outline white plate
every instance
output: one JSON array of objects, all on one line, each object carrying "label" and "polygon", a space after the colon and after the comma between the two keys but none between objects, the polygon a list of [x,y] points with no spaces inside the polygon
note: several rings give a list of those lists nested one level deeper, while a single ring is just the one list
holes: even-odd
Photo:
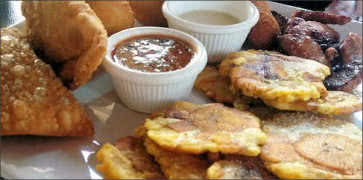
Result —
[{"label": "white plate", "polygon": [[[94,79],[75,91],[74,94],[77,99],[86,106],[87,109],[92,116],[95,127],[95,136],[90,138],[72,138],[34,137],[30,136],[8,137],[1,137],[1,175],[6,178],[17,179],[23,178],[38,179],[74,179],[78,178],[87,179],[91,178],[96,179],[103,178],[95,170],[95,153],[102,143],[109,142],[113,142],[122,136],[131,135],[136,127],[142,123],[147,114],[139,113],[133,111],[126,108],[118,98],[113,90],[110,77],[101,68],[94,78]],[[362,23],[353,22],[343,26],[334,26],[344,39],[347,32],[354,32],[362,34]],[[288,15],[297,8],[276,3],[271,3],[271,8],[284,15]],[[191,95],[187,100],[197,103],[207,103],[211,101],[198,91],[193,91]],[[342,116],[347,120],[352,121],[361,128],[362,126],[362,110],[349,116]],[[16,25],[16,27],[23,28],[23,22]],[[361,94],[363,85],[359,85],[359,93]]]}]

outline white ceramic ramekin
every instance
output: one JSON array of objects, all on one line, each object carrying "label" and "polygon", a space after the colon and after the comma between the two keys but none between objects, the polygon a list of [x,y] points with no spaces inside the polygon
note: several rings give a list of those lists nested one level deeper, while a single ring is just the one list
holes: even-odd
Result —
[{"label": "white ceramic ramekin", "polygon": [[[240,50],[248,34],[253,26],[258,22],[259,16],[258,10],[250,1],[165,1],[162,7],[163,14],[167,20],[169,28],[177,29],[189,33],[201,41],[206,48],[208,55],[208,62],[215,63],[220,62],[225,55],[232,52]],[[185,20],[180,17],[184,13],[196,10],[210,10],[227,13],[241,20],[241,23],[230,25],[212,25],[200,24]]]},{"label": "white ceramic ramekin", "polygon": [[[149,113],[157,111],[170,105],[177,100],[182,100],[189,96],[194,84],[194,82],[198,74],[203,70],[207,63],[207,56],[205,48],[202,43],[192,36],[183,32],[173,29],[157,27],[138,27],[125,30],[115,34],[108,38],[108,46],[107,48],[106,59],[103,64],[107,72],[111,74],[114,87],[119,97],[126,106],[136,111]],[[116,45],[123,40],[132,38],[133,36],[148,35],[152,34],[159,35],[166,35],[180,39],[190,44],[194,50],[194,55],[189,63],[184,68],[168,72],[143,72],[135,70],[114,62],[112,58],[112,52]]]}]

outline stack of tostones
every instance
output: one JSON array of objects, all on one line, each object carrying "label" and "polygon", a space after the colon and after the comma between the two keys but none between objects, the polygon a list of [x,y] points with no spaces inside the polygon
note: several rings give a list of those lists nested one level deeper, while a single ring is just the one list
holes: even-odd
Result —
[{"label": "stack of tostones", "polygon": [[[330,74],[329,67],[312,60],[305,59],[292,56],[286,56],[276,52],[250,50],[232,53],[223,60],[219,67],[220,76],[216,75],[209,76],[205,74],[212,74],[210,69],[206,69],[198,78],[200,83],[195,86],[207,94],[214,94],[210,92],[218,92],[217,89],[228,89],[224,96],[220,93],[209,97],[233,97],[235,101],[239,100],[239,105],[248,104],[252,100],[240,99],[245,96],[261,100],[266,104],[280,110],[301,111],[310,111],[319,113],[332,115],[347,114],[358,111],[362,108],[362,98],[342,91],[327,91],[322,81]],[[210,82],[216,81],[220,79],[224,79],[228,77],[224,82],[220,82],[216,85],[212,86]],[[223,100],[226,104],[230,101]]]},{"label": "stack of tostones", "polygon": [[[216,103],[200,105],[194,104],[188,102],[180,101],[162,112],[156,113],[147,118],[144,124],[136,130],[136,136],[143,140],[144,150],[153,157],[153,163],[148,161],[147,164],[158,164],[165,177],[169,179],[198,179],[253,178],[262,179],[266,177],[274,177],[261,166],[261,162],[257,157],[261,151],[261,146],[265,143],[266,135],[261,129],[259,118],[248,112],[236,110]],[[146,178],[139,175],[135,174],[135,165],[131,168],[130,163],[125,160],[119,161],[109,159],[107,164],[113,165],[106,168],[106,152],[109,148],[110,144],[105,144],[97,153],[97,159],[100,164],[97,169],[103,173],[105,177],[120,178]],[[116,157],[124,156],[126,160],[130,158],[122,155],[124,150],[118,150]],[[257,166],[251,164],[255,161],[260,163]],[[124,171],[130,171],[126,174],[133,176],[126,176]],[[114,172],[119,173],[115,176]]]}]

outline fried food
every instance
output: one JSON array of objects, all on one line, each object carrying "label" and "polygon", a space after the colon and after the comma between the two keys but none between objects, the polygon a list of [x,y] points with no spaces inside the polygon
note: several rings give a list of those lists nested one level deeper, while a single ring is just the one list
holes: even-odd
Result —
[{"label": "fried food", "polygon": [[260,15],[259,21],[257,23],[251,30],[248,36],[248,43],[251,48],[260,49],[270,49],[275,43],[277,39],[277,36],[281,33],[280,28],[278,23],[272,14],[267,1],[258,1],[252,0],[254,1],[250,1],[256,6],[259,11]]},{"label": "fried food", "polygon": [[175,152],[166,150],[162,148],[153,142],[149,138],[145,138],[145,145],[148,153],[154,156],[155,160],[159,163],[163,172],[168,179],[205,179],[207,170],[209,166],[208,160],[202,158],[201,156]]},{"label": "fried food", "polygon": [[326,87],[331,90],[340,90],[348,92],[352,92],[362,81],[363,74],[362,53],[363,49],[362,44],[362,37],[358,34],[349,32],[347,36],[339,47],[340,57],[335,59],[332,63],[332,72],[331,76],[327,77],[324,82]]},{"label": "fried food", "polygon": [[96,166],[97,170],[103,173],[105,179],[160,179],[164,178],[158,165],[154,162],[152,158],[146,151],[144,147],[142,139],[130,136],[128,136],[119,139],[114,145],[107,143],[103,145],[96,155],[98,163]]},{"label": "fried food", "polygon": [[206,66],[204,70],[199,74],[195,82],[195,88],[200,90],[207,96],[212,99],[216,100],[216,102],[232,104],[236,97],[233,93],[230,88],[230,82],[229,78],[221,76],[218,71],[216,67],[212,66]]},{"label": "fried food", "polygon": [[167,26],[167,22],[163,15],[161,10],[164,0],[131,0],[130,3],[131,6],[136,18],[139,22],[145,26],[160,26],[165,27]]},{"label": "fried food", "polygon": [[266,138],[265,134],[261,131],[259,119],[251,113],[226,107],[217,103],[198,105],[182,101],[175,103],[172,107],[168,109],[160,116],[151,119],[147,119],[144,125],[147,131],[147,137],[162,147],[168,150],[173,151],[198,154],[209,152],[234,153],[249,156],[257,156],[260,152],[260,145],[263,145]]},{"label": "fried food", "polygon": [[37,57],[31,48],[24,35],[16,28],[1,29],[1,71],[0,75],[1,79],[1,135],[32,135],[55,136],[91,136],[94,132],[91,120],[82,106],[78,104],[72,93],[65,88],[50,67]]},{"label": "fried food", "polygon": [[87,2],[100,19],[105,27],[108,33],[108,35],[111,35],[122,30],[136,26],[135,25],[135,19],[134,14],[131,8],[129,1],[111,1],[113,0],[106,1],[88,0]]},{"label": "fried food", "polygon": [[362,131],[357,127],[351,123],[346,121],[324,116],[308,113],[279,113],[269,120],[263,121],[263,129],[268,135],[267,143],[262,147],[261,157],[264,161],[266,168],[279,177],[283,179],[339,179],[343,178],[348,179],[362,179]]},{"label": "fried food", "polygon": [[43,55],[50,64],[56,64],[60,67],[59,74],[64,83],[72,89],[75,89],[89,80],[94,72],[101,63],[106,52],[107,38],[107,33],[101,21],[87,3],[83,1],[23,1],[22,8],[22,12],[26,19],[26,28],[32,46]]},{"label": "fried food", "polygon": [[349,114],[358,111],[362,110],[362,100],[360,97],[341,91],[328,91],[327,96],[319,99],[315,99],[310,101],[300,101],[288,103],[282,103],[274,101],[265,101],[266,104],[281,110],[305,111],[311,111],[324,114],[332,115]]},{"label": "fried food", "polygon": [[217,161],[210,166],[207,171],[207,175],[208,179],[259,179],[268,180],[279,179],[273,175],[265,169],[262,160],[256,157],[250,157],[234,155],[226,155],[226,157],[222,160]]},{"label": "fried food", "polygon": [[336,24],[343,25],[350,22],[351,20],[351,18],[350,17],[334,14],[326,13],[328,12],[315,11],[297,10],[299,11],[295,11],[292,15],[292,18],[297,17],[299,17],[304,19],[307,21],[316,21],[325,24]]},{"label": "fried food", "polygon": [[311,99],[315,99],[326,96],[327,92],[322,81],[330,74],[330,68],[315,61],[291,56],[286,56],[275,52],[265,51],[248,50],[232,53],[223,60],[220,66],[220,73],[224,76],[229,76],[231,79],[232,86],[246,96],[258,98],[264,101],[274,101],[286,103],[288,102],[307,101]]}]

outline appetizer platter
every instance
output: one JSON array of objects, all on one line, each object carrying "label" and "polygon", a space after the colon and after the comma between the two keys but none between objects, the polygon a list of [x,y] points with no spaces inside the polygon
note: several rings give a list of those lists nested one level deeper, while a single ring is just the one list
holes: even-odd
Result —
[{"label": "appetizer platter", "polygon": [[[190,23],[198,14],[192,11],[201,7],[213,9],[213,5],[196,5],[192,2],[170,1],[145,4],[134,1],[113,1],[112,5],[102,1],[60,3],[58,11],[42,2],[36,3],[30,1],[24,3],[22,9],[26,21],[1,30],[1,66],[7,74],[2,75],[2,93],[12,94],[2,102],[1,141],[1,175],[6,178],[17,179],[27,178],[36,179],[100,179],[105,178],[120,179],[181,179],[280,179],[312,178],[353,179],[362,177],[362,24],[343,16],[311,12],[278,3],[261,1],[241,2],[213,1],[215,8],[224,2],[228,16],[205,10],[208,15],[216,18],[219,24],[226,24],[229,29],[216,26],[212,31],[202,24],[205,18],[195,19],[199,23]],[[69,28],[59,31],[60,21],[71,13],[80,15],[73,19]],[[159,26],[133,28],[136,20],[138,25]],[[222,31],[231,33],[218,39]],[[48,16],[48,12],[57,12],[58,16]],[[160,11],[146,11],[157,7]],[[155,49],[151,52],[146,50],[149,46]],[[175,18],[173,13],[184,14]],[[79,29],[78,34],[74,35],[74,29]]]}]

